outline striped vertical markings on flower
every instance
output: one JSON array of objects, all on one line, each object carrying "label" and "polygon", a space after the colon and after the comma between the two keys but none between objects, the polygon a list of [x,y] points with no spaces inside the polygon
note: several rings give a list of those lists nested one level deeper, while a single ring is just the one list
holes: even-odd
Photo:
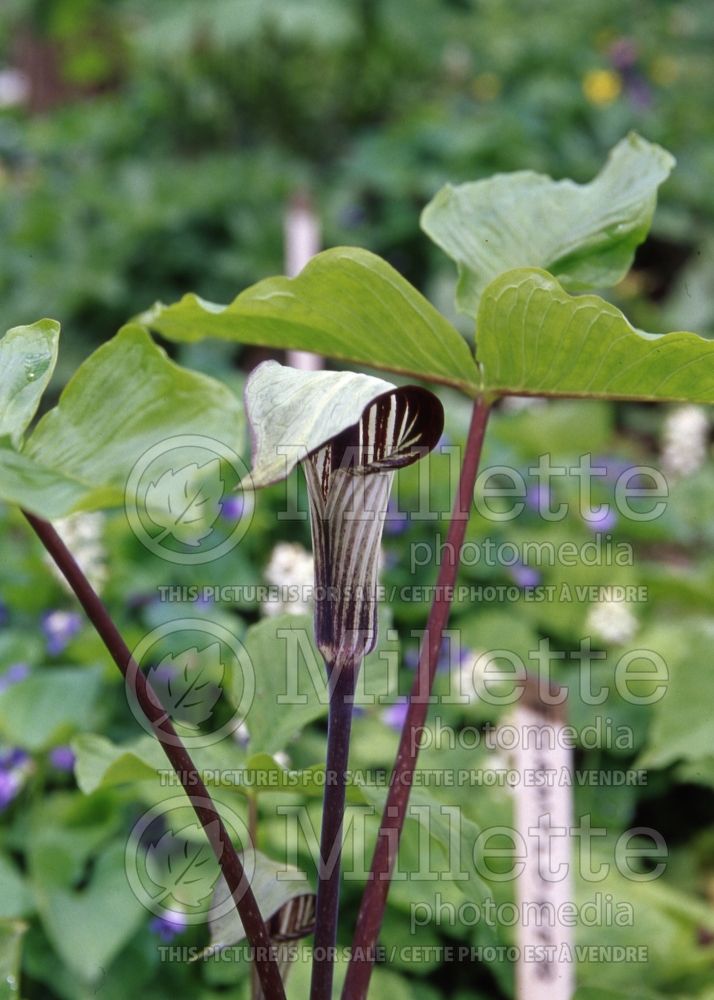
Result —
[{"label": "striped vertical markings on flower", "polygon": [[375,647],[377,632],[377,580],[380,544],[395,470],[421,459],[438,442],[443,426],[443,413],[440,402],[427,390],[412,386],[393,390],[377,398],[364,411],[359,421],[336,435],[302,462],[308,488],[315,560],[316,605],[315,628],[317,645],[328,664],[346,664],[365,655]]}]

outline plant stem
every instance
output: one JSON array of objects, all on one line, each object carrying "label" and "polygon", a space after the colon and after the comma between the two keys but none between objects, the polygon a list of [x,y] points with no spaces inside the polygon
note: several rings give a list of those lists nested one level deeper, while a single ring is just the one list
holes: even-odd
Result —
[{"label": "plant stem", "polygon": [[324,791],[314,942],[310,1000],[331,1000],[339,905],[343,819],[346,793],[346,777],[354,693],[358,663],[335,664],[329,671],[329,711],[325,793]]},{"label": "plant stem", "polygon": [[473,493],[491,404],[481,397],[474,404],[456,498],[448,531],[444,557],[438,573],[435,595],[421,647],[417,675],[412,689],[375,848],[371,869],[360,906],[352,947],[352,954],[342,993],[343,1000],[362,1000],[367,994],[377,941],[382,922],[402,829],[406,816],[413,776],[418,756],[418,735],[426,720],[430,694],[436,672],[443,632],[447,624],[466,529],[473,499]]},{"label": "plant stem", "polygon": [[268,932],[235,847],[198,771],[162,707],[158,697],[136,663],[104,605],[89,583],[76,561],[51,524],[23,510],[26,518],[66,579],[124,677],[131,677],[137,701],[151,726],[178,778],[211,844],[253,949],[253,958],[265,995],[271,1000],[285,1000],[285,993]]}]

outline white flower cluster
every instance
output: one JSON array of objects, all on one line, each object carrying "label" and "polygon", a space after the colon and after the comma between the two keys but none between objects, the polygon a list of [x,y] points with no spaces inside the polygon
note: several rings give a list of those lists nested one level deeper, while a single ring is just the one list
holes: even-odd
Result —
[{"label": "white flower cluster", "polygon": [[709,416],[705,408],[694,405],[688,405],[672,411],[665,421],[662,438],[661,463],[664,474],[675,479],[691,475],[703,465],[707,457],[710,425]]},{"label": "white flower cluster", "polygon": [[[104,524],[104,515],[99,512],[80,512],[55,521],[53,525],[94,589],[100,593],[107,579],[106,551],[103,544]],[[65,579],[49,556],[45,556],[46,561],[65,588],[70,591]]]},{"label": "white flower cluster", "polygon": [[312,610],[311,592],[314,585],[314,563],[312,555],[301,545],[294,543],[279,543],[274,548],[264,574],[268,584],[281,589],[281,594],[276,599],[264,601],[260,608],[264,615],[272,617],[285,613],[294,615],[308,613]]},{"label": "white flower cluster", "polygon": [[638,631],[638,621],[627,602],[607,600],[603,600],[591,606],[586,619],[586,627],[589,631],[590,635],[610,645],[621,645],[630,641]]}]

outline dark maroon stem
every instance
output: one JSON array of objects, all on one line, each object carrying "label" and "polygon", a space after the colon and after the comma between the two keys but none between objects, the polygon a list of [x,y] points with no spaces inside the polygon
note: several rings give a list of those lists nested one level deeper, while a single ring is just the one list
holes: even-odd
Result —
[{"label": "dark maroon stem", "polygon": [[356,676],[359,664],[335,665],[329,672],[329,692],[330,698],[325,791],[324,789],[316,915],[310,1000],[331,1000],[339,907],[343,819],[345,805],[350,734]]},{"label": "dark maroon stem", "polygon": [[149,682],[136,663],[104,605],[89,583],[76,561],[51,524],[23,510],[28,521],[63,574],[122,674],[131,681],[137,702],[150,724],[178,778],[208,838],[229,888],[253,950],[253,957],[265,996],[270,1000],[285,1000],[285,993],[268,932],[240,860],[226,828],[191,758],[167,716]]},{"label": "dark maroon stem", "polygon": [[419,751],[418,736],[426,720],[430,694],[436,672],[443,632],[447,624],[466,529],[473,500],[473,494],[490,407],[490,403],[480,397],[474,405],[467,439],[457,495],[448,531],[445,552],[438,574],[435,595],[421,647],[417,674],[412,690],[376,844],[371,869],[360,906],[352,948],[352,954],[342,993],[343,1000],[364,1000],[368,989],[378,937],[382,922],[402,829],[406,815],[413,776]]}]

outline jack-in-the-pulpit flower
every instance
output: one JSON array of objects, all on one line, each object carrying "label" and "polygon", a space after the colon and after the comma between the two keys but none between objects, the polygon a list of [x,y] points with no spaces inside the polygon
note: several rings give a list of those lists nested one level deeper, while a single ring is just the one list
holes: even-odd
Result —
[{"label": "jack-in-the-pulpit flower", "polygon": [[312,1000],[326,1000],[331,996],[340,886],[340,857],[355,679],[363,656],[375,646],[377,635],[377,583],[381,541],[395,470],[418,460],[438,443],[443,427],[443,409],[435,395],[417,386],[396,387],[380,379],[354,373],[295,370],[268,361],[255,370],[246,384],[246,407],[253,436],[253,470],[248,484],[254,488],[284,479],[297,464],[302,462],[309,497],[315,572],[315,638],[327,666],[329,695],[328,733],[314,937],[314,959],[311,990]]},{"label": "jack-in-the-pulpit flower", "polygon": [[443,429],[443,411],[439,400],[429,391],[416,386],[396,387],[378,378],[347,372],[304,372],[266,361],[253,372],[246,387],[246,406],[253,436],[252,486],[262,486],[285,477],[298,462],[302,464],[308,489],[315,564],[315,640],[328,666],[356,664],[375,646],[377,631],[377,579],[381,541],[395,471],[420,459],[437,444]]},{"label": "jack-in-the-pulpit flower", "polygon": [[380,546],[395,470],[416,461],[435,445],[441,434],[443,416],[440,403],[431,393],[415,387],[394,390],[376,399],[364,412],[359,422],[337,435],[303,461],[309,497],[315,566],[315,630],[317,646],[328,664],[348,664],[357,661],[374,648],[377,635],[377,593]]}]

